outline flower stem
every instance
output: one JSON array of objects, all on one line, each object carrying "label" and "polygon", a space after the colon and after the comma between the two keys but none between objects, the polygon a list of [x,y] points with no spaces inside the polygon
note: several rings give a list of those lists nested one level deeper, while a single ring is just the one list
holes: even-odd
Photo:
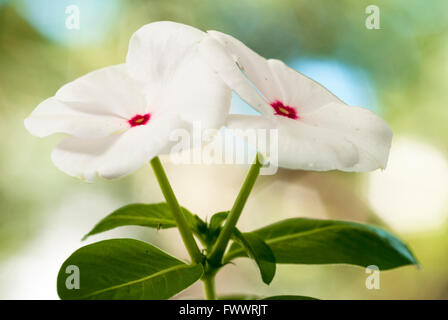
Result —
[{"label": "flower stem", "polygon": [[213,247],[208,258],[210,264],[217,266],[221,265],[223,256],[229,241],[247,200],[252,189],[259,174],[262,163],[258,154],[255,161],[252,165],[242,186],[235,202],[230,212],[214,246]]},{"label": "flower stem", "polygon": [[215,288],[215,277],[214,275],[212,276],[206,276],[202,279],[204,286],[205,299],[208,300],[217,300],[217,298]]},{"label": "flower stem", "polygon": [[194,239],[193,234],[190,227],[189,227],[181,208],[176,198],[168,179],[160,160],[159,157],[154,157],[150,162],[159,184],[163,194],[170,208],[178,227],[181,236],[187,250],[191,258],[193,263],[201,263],[203,259],[202,260],[202,255],[196,242]]}]

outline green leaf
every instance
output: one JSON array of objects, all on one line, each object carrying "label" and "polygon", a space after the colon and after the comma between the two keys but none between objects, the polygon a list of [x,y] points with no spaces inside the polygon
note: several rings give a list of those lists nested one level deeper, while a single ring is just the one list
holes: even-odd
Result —
[{"label": "green leaf", "polygon": [[[58,274],[57,285],[58,293],[61,299],[166,299],[185,289],[195,282],[202,276],[203,270],[202,265],[188,265],[147,243],[131,239],[112,239],[90,244],[75,251],[63,264]],[[75,284],[76,270],[79,270],[79,290],[70,285]]]},{"label": "green leaf", "polygon": [[223,211],[225,212],[219,212],[214,214],[211,218],[209,222],[204,231],[206,232],[196,232],[196,234],[203,242],[207,247],[211,247],[215,242],[221,230],[222,225],[229,213],[228,211]]},{"label": "green leaf", "polygon": [[198,216],[193,214],[187,210],[188,209],[183,208],[187,222],[190,226],[191,227],[193,232],[198,235],[205,235],[207,232],[207,224]]},{"label": "green leaf", "polygon": [[294,295],[277,295],[279,296],[275,296],[267,297],[259,300],[319,300],[319,299],[311,297]]},{"label": "green leaf", "polygon": [[[172,215],[167,203],[159,203],[155,204],[133,204],[127,205],[118,209],[100,221],[88,234],[83,237],[83,240],[92,235],[123,226],[141,226],[162,229],[176,227],[176,221]],[[182,207],[187,220],[191,225],[195,221],[192,213],[191,213],[186,209]]]},{"label": "green leaf", "polygon": [[[277,263],[292,264],[331,264],[338,263],[351,264],[366,267],[370,265],[377,265],[380,271],[411,264],[418,264],[412,253],[404,243],[388,232],[376,227],[350,222],[327,220],[320,220],[301,218],[294,218],[281,221],[254,231],[250,234],[255,234],[262,238],[273,251]],[[245,250],[234,242],[224,260],[228,261],[234,258],[246,256]]]},{"label": "green leaf", "polygon": [[238,242],[245,250],[246,254],[253,259],[256,263],[260,271],[261,276],[264,283],[269,284],[272,280],[275,274],[276,270],[275,257],[271,249],[257,234],[253,233],[242,233],[235,229],[234,232],[234,237]]},{"label": "green leaf", "polygon": [[214,214],[211,218],[208,226],[210,234],[214,234],[219,231],[223,223],[227,217],[229,213],[229,211],[222,211],[224,212],[219,212]]}]

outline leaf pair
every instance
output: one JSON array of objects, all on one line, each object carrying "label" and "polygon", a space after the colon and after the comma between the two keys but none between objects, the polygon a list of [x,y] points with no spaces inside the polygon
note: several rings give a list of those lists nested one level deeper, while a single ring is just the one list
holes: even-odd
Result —
[{"label": "leaf pair", "polygon": [[[256,262],[264,282],[269,284],[275,275],[276,263],[297,264],[319,264],[342,263],[363,266],[376,265],[381,271],[410,264],[417,264],[416,259],[406,245],[391,234],[379,228],[351,222],[295,218],[282,221],[251,232],[243,233],[236,229],[232,238],[234,242],[224,257],[223,263],[228,263],[239,257],[250,257]],[[58,294],[63,299],[166,299],[181,291],[200,279],[204,271],[202,265],[188,265],[157,248],[147,243],[130,239],[114,239],[102,241],[80,248],[65,261],[58,275]],[[120,208],[99,222],[85,237],[119,227],[132,225],[163,229],[177,226],[166,202],[158,204],[133,204]],[[215,243],[228,212],[221,212],[214,215],[207,224],[186,209],[182,208],[189,225],[198,237],[208,245]],[[79,270],[80,288],[75,290],[68,281],[77,274],[70,274],[71,270]],[[308,297],[294,296],[277,296],[270,299],[303,299]]]},{"label": "leaf pair", "polygon": [[[412,253],[406,245],[390,233],[380,228],[352,222],[301,218],[291,218],[248,233],[242,233],[237,230],[234,235],[237,242],[232,244],[223,261],[228,262],[235,258],[249,256],[253,257],[260,256],[260,260],[288,264],[323,264],[342,263],[362,266],[377,265],[381,271],[410,264],[418,264]],[[99,222],[87,236],[109,230],[123,225],[137,225],[155,228],[166,228],[175,227],[176,223],[166,203],[157,204],[134,204],[123,207],[114,212]],[[206,232],[202,221],[186,209],[182,208],[187,219],[196,233],[207,232],[216,238],[222,224],[226,219],[228,212],[220,212],[212,216]],[[263,245],[263,241],[271,248],[274,255],[274,261],[269,256],[268,249]]]}]

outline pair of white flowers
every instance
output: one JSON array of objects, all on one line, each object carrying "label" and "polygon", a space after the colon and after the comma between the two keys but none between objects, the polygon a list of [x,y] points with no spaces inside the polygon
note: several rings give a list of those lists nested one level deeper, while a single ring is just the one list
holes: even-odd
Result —
[{"label": "pair of white flowers", "polygon": [[[170,140],[170,133],[177,128],[191,129],[193,122],[200,121],[203,128],[219,128],[223,126],[242,129],[278,129],[278,162],[280,167],[293,169],[320,170],[367,171],[386,166],[392,135],[390,127],[381,119],[367,109],[347,105],[319,84],[290,68],[279,60],[265,59],[231,36],[215,31],[204,32],[189,26],[171,22],[155,22],[142,27],[131,37],[126,63],[97,70],[79,78],[59,89],[54,96],[42,102],[25,121],[26,129],[35,136],[42,137],[55,133],[65,133],[71,136],[59,142],[52,154],[52,160],[58,168],[70,175],[90,181],[99,176],[108,179],[121,177],[134,171],[158,155],[168,153],[175,142]],[[229,115],[232,90],[259,112],[261,116]]]}]

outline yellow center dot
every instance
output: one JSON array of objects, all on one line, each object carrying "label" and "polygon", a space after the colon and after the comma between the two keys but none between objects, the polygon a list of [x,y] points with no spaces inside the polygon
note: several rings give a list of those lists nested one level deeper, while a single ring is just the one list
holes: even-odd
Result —
[{"label": "yellow center dot", "polygon": [[279,109],[282,113],[287,114],[289,114],[289,110],[285,109],[286,108],[279,107]]}]

